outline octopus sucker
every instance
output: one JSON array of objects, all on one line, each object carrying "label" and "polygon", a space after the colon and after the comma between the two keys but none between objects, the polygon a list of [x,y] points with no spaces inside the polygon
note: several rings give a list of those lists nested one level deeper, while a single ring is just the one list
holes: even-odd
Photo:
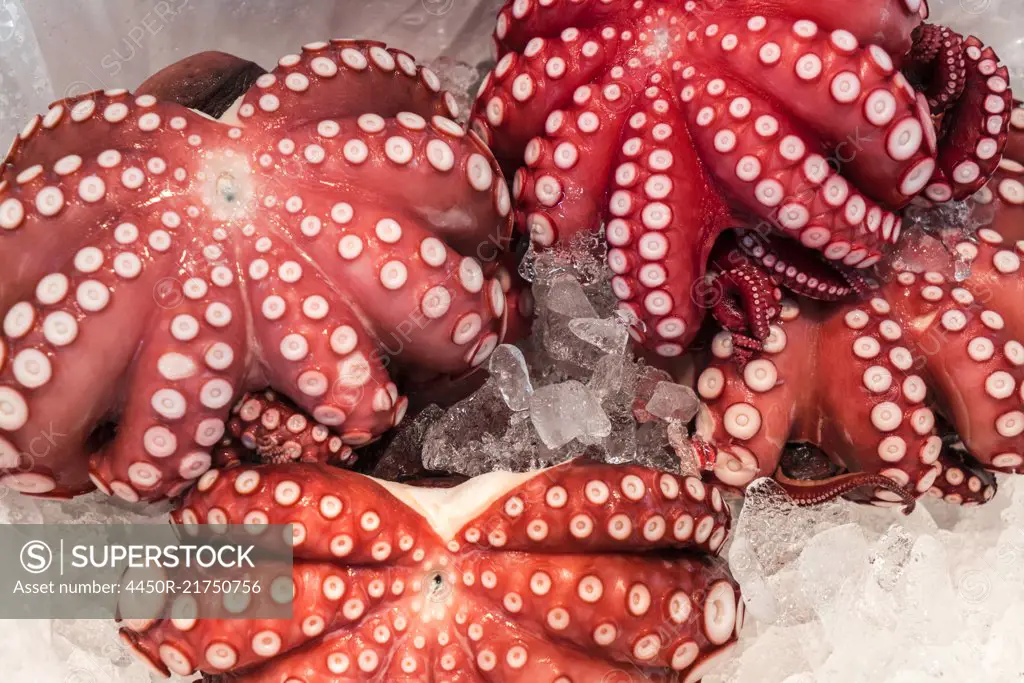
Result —
[{"label": "octopus sucker", "polygon": [[[638,341],[657,354],[676,356],[697,336],[707,306],[701,291],[712,247],[723,230],[737,227],[778,236],[820,253],[840,272],[812,286],[817,295],[848,301],[867,290],[865,277],[846,278],[846,269],[870,270],[890,252],[903,230],[901,210],[918,196],[936,202],[965,198],[986,184],[1008,139],[1010,100],[1006,71],[992,51],[973,37],[961,39],[947,29],[924,24],[926,3],[874,0],[867,6],[812,6],[792,0],[775,4],[762,16],[759,2],[742,2],[725,12],[708,2],[560,3],[512,0],[500,11],[495,35],[500,61],[481,87],[471,123],[515,172],[516,225],[541,248],[568,244],[576,232],[604,227],[616,296],[648,328]],[[720,306],[710,308],[718,321],[754,340],[771,321],[752,309],[739,316]],[[564,61],[563,52],[579,48],[584,56],[590,43],[593,60]],[[963,87],[951,88],[959,59],[964,63]],[[936,59],[953,60],[953,70],[934,67]],[[666,326],[672,336],[659,334],[663,320],[680,321]],[[775,263],[755,265],[776,276]],[[806,293],[805,283],[788,280],[798,292]],[[541,66],[558,59],[554,75]],[[527,115],[515,103],[529,103]]]},{"label": "octopus sucker", "polygon": [[[272,387],[331,437],[299,448],[300,458],[345,461],[347,448],[367,443],[402,420],[408,404],[392,380],[399,372],[423,378],[466,374],[486,361],[524,302],[501,259],[511,232],[512,206],[499,166],[482,141],[453,121],[459,110],[434,74],[403,52],[372,41],[335,41],[307,46],[266,73],[246,61],[219,54],[198,55],[150,79],[138,94],[108,90],[57,103],[17,139],[8,158],[0,193],[0,270],[6,273],[0,299],[0,440],[4,483],[29,493],[67,497],[94,486],[132,501],[179,494],[212,466],[234,407],[247,392]],[[97,424],[119,423],[113,439],[98,443],[89,438]],[[293,458],[295,445],[281,443],[263,456],[269,461]]]},{"label": "octopus sucker", "polygon": [[[956,504],[980,504],[992,498],[996,487],[991,472],[1018,473],[1024,465],[1024,326],[1017,312],[1022,294],[1021,266],[1024,255],[1021,205],[1013,191],[1024,169],[1011,157],[971,199],[971,217],[983,225],[972,237],[959,236],[948,252],[935,250],[931,268],[917,273],[895,258],[890,278],[863,300],[828,306],[801,302],[798,315],[778,324],[789,343],[744,356],[746,369],[759,362],[773,371],[750,375],[731,362],[736,347],[723,342],[712,346],[712,360],[697,380],[698,393],[708,403],[697,423],[700,446],[718,451],[717,479],[739,489],[758,475],[775,476],[799,498],[821,500],[844,494],[881,505],[905,504],[909,496],[932,495]],[[817,445],[841,470],[823,479],[784,473],[779,462],[788,439]],[[1015,156],[1021,153],[1017,141],[1024,126],[1014,126],[1009,134]],[[970,265],[967,278],[954,278],[955,259]],[[868,482],[889,479],[892,485],[871,489]]]},{"label": "octopus sucker", "polygon": [[[729,513],[717,489],[694,479],[634,466],[612,466],[578,460],[552,468],[524,474],[491,473],[447,490],[389,483],[315,463],[239,467],[207,474],[174,515],[175,523],[290,524],[301,530],[293,573],[278,580],[296,599],[292,619],[244,619],[229,622],[201,617],[220,608],[214,597],[181,597],[171,619],[132,621],[121,632],[126,642],[161,673],[233,673],[240,680],[286,679],[297,676],[327,679],[345,674],[398,676],[470,673],[510,682],[527,675],[553,680],[595,680],[637,660],[657,675],[699,674],[707,660],[731,645],[743,621],[738,590],[717,555],[729,529]],[[269,597],[257,596],[244,608],[251,611]]]}]

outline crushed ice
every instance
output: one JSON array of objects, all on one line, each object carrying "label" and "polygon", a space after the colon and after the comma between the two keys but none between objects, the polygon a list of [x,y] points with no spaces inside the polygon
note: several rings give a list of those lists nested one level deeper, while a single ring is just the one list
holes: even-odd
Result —
[{"label": "crushed ice", "polygon": [[742,587],[748,616],[737,655],[703,683],[986,683],[1017,681],[1024,675],[1024,527],[1024,480],[1019,477],[1002,477],[998,496],[985,506],[961,509],[929,498],[909,516],[840,500],[815,508],[798,508],[787,501],[773,481],[761,479],[753,484],[735,526],[728,557],[732,571]]},{"label": "crushed ice", "polygon": [[594,255],[594,245],[589,238],[564,251],[528,254],[523,269],[532,283],[536,315],[532,336],[518,346],[503,344],[496,349],[489,362],[490,377],[481,389],[444,411],[433,411],[434,421],[424,431],[417,421],[399,432],[398,440],[407,429],[417,430],[423,437],[404,450],[408,457],[421,458],[423,469],[473,476],[498,469],[518,471],[549,466],[582,455],[612,463],[635,462],[675,472],[691,471],[685,425],[696,413],[698,401],[691,388],[673,382],[670,375],[631,358],[628,322],[617,314],[608,282],[609,275]]},{"label": "crushed ice", "polygon": [[971,275],[971,263],[956,249],[956,245],[964,241],[977,242],[977,230],[989,224],[994,216],[990,207],[980,204],[971,205],[967,202],[950,202],[939,205],[921,202],[912,204],[904,212],[902,236],[898,245],[888,258],[889,269],[895,271],[906,271],[917,273],[929,271],[938,272],[954,281],[962,282]]},{"label": "crushed ice", "polygon": [[[4,661],[1,679],[7,683],[150,683],[164,680],[134,656],[118,637],[118,625],[111,621],[99,620],[0,620],[0,661]],[[170,505],[131,505],[98,493],[62,502],[29,498],[0,487],[0,524],[167,524]]]}]

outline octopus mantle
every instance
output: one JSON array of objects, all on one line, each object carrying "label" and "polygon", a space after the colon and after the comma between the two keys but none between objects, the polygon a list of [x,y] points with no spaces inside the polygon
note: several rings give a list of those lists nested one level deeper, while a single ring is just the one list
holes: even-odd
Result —
[{"label": "octopus mantle", "polygon": [[[576,232],[604,228],[615,294],[640,323],[636,337],[662,356],[679,356],[698,331],[706,303],[693,286],[702,280],[711,248],[721,231],[739,224],[784,236],[817,251],[840,269],[871,267],[899,237],[902,225],[897,211],[922,192],[936,201],[965,197],[981,187],[996,167],[1005,141],[1010,102],[1007,73],[990,50],[973,37],[956,44],[964,70],[944,78],[964,81],[960,99],[944,115],[939,139],[928,98],[914,89],[898,69],[911,49],[914,30],[929,13],[924,0],[882,0],[825,2],[741,0],[725,3],[702,0],[513,0],[501,10],[495,35],[500,61],[481,89],[472,122],[500,157],[519,167],[513,188],[518,223],[540,246],[569,241]],[[936,95],[936,105],[947,105],[948,93]],[[822,293],[835,283],[819,282]]]},{"label": "octopus mantle", "polygon": [[[121,89],[58,102],[23,128],[6,161],[0,192],[0,483],[31,494],[69,496],[96,486],[131,501],[178,494],[211,467],[211,449],[221,441],[232,407],[245,390],[272,387],[305,412],[288,423],[297,448],[341,452],[339,440],[348,446],[364,444],[401,420],[408,406],[391,377],[398,370],[422,375],[461,374],[483,363],[505,331],[509,279],[497,259],[511,232],[510,198],[499,169],[483,143],[452,120],[457,107],[430,70],[417,67],[409,55],[374,42],[339,41],[306,45],[300,54],[285,56],[217,121],[147,93],[136,98]],[[263,427],[279,427],[266,410]]]},{"label": "octopus mantle", "polygon": [[295,561],[292,576],[274,581],[283,594],[295,596],[292,620],[203,620],[215,607],[195,602],[219,597],[179,597],[170,612],[179,618],[129,623],[122,637],[161,673],[232,672],[230,681],[320,683],[330,680],[423,681],[535,681],[547,683],[589,683],[639,674],[644,680],[696,682],[730,648],[742,624],[743,605],[722,561],[709,557],[723,547],[730,517],[719,490],[697,480],[637,467],[619,467],[578,461],[542,471],[523,474],[491,473],[451,489],[427,489],[384,482],[318,464],[237,468],[206,473],[174,517],[179,524],[292,524]]}]

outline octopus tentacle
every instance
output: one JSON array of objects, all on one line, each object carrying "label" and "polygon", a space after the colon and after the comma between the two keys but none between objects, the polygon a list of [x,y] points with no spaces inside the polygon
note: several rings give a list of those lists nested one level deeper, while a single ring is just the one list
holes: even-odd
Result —
[{"label": "octopus tentacle", "polygon": [[[842,176],[865,196],[893,209],[902,206],[921,189],[934,164],[924,143],[932,122],[917,111],[914,93],[894,69],[890,54],[876,45],[861,46],[852,36],[825,32],[812,23],[773,18],[750,26],[746,18],[721,19],[718,33],[709,37],[698,31],[692,42],[692,70],[683,69],[681,86],[691,85],[694,95],[687,108],[697,144],[724,123],[740,137],[739,150],[780,145],[779,156],[758,155],[764,176],[782,183],[785,192],[765,204],[762,197],[746,197],[754,186],[742,194],[745,204],[765,214],[763,207],[776,208],[784,197],[799,196],[809,181],[800,177],[800,163],[809,157],[812,161],[838,147]],[[737,96],[751,101],[752,110],[738,122],[728,107]],[[837,215],[847,200],[831,204],[824,194],[819,206]],[[735,35],[740,43],[734,50],[724,50],[721,35]],[[787,94],[780,102],[756,94],[758,90]],[[715,116],[698,117],[704,107],[710,107]],[[868,130],[851,141],[849,131]],[[735,76],[722,79],[724,67]],[[705,147],[709,159],[717,157]],[[736,192],[738,180],[730,180]]]},{"label": "octopus tentacle", "polygon": [[[547,38],[537,37],[530,40],[521,53],[509,52],[502,56],[495,68],[485,79],[477,96],[473,129],[486,141],[490,142],[496,155],[502,160],[520,156],[522,151],[533,138],[543,134],[551,111],[571,107],[575,91],[595,79],[614,58],[620,42],[617,32],[609,27],[602,29],[567,29],[557,37]],[[626,93],[618,102],[623,106],[630,99]]]},{"label": "octopus tentacle", "polygon": [[[601,125],[601,121],[624,121],[628,110],[630,94],[612,84],[604,88],[588,85],[576,89],[569,107],[552,111],[544,125],[545,136],[535,138],[527,145],[525,155],[526,166],[515,173],[513,194],[519,206],[517,218],[521,228],[525,229],[536,244],[549,246],[557,241],[568,242],[577,231],[590,229],[597,220],[603,199],[603,188],[613,171],[620,136],[615,125]],[[570,205],[561,201],[564,196],[577,197],[581,200]]]},{"label": "octopus tentacle", "polygon": [[932,200],[964,199],[984,185],[997,167],[1008,137],[1008,123],[1012,107],[1012,96],[1009,89],[1009,74],[1005,66],[1000,66],[993,50],[983,45],[977,38],[970,36],[964,42],[964,54],[966,58],[966,77],[963,95],[954,108],[947,112],[943,124],[945,135],[939,147],[938,166],[935,177],[926,190],[925,195]]},{"label": "octopus tentacle", "polygon": [[[697,379],[697,391],[703,401],[698,412],[695,433],[695,445],[708,444],[716,450],[714,472],[718,481],[727,486],[740,490],[759,476],[770,476],[778,467],[786,435],[792,431],[795,416],[790,411],[762,410],[752,402],[745,400],[749,394],[743,379],[737,380],[731,369],[742,365],[743,377],[749,372],[751,380],[759,389],[774,390],[776,402],[787,404],[808,391],[809,385],[806,374],[796,372],[802,351],[785,353],[791,343],[785,328],[799,336],[804,328],[809,336],[814,334],[813,326],[793,315],[799,315],[792,302],[783,301],[781,320],[790,324],[772,326],[768,341],[759,356],[764,360],[749,370],[749,360],[755,355],[734,344],[733,335],[727,332],[718,333],[711,343],[712,361]],[[787,382],[778,383],[780,372],[789,378]],[[738,355],[739,364],[733,360]]]},{"label": "octopus tentacle", "polygon": [[90,479],[102,490],[132,501],[159,491],[174,489],[177,484],[191,483],[211,466],[210,450],[224,434],[224,424],[244,378],[244,360],[250,352],[240,292],[234,284],[235,277],[222,253],[205,267],[198,266],[183,286],[179,304],[156,309],[156,317],[148,322],[150,329],[126,377],[126,394],[132,397],[123,407],[115,440],[90,460]]},{"label": "octopus tentacle", "polygon": [[[225,437],[213,451],[214,465],[219,468],[231,467],[250,461],[254,455],[259,464],[278,464],[296,461],[307,462],[326,462],[332,464],[350,464],[355,458],[352,448],[344,443],[341,437],[333,434],[327,426],[310,417],[290,402],[279,397],[275,392],[269,390],[256,394],[246,394],[235,405],[226,426]],[[397,388],[390,384],[385,390],[397,394]]]},{"label": "octopus tentacle", "polygon": [[[763,272],[748,264],[741,264],[719,274],[716,281],[721,285],[721,295],[713,307],[714,316],[724,328],[736,334],[748,332],[755,339],[763,342],[770,335],[770,326],[780,311],[776,300],[781,297],[771,281]],[[739,301],[740,309],[736,308],[732,302],[733,298]]]},{"label": "octopus tentacle", "polygon": [[[567,28],[589,29],[615,19],[624,8],[599,0],[585,0],[576,3],[562,4],[558,7],[542,4],[537,0],[520,0],[508,3],[499,11],[494,35],[499,47],[501,57],[509,50],[522,51],[534,36],[551,37],[558,36]],[[626,8],[626,12],[634,12],[633,8]]]},{"label": "octopus tentacle", "polygon": [[[36,119],[22,131],[4,165],[0,193],[0,228],[5,242],[0,254],[0,271],[5,274],[4,287],[0,289],[0,310],[5,310],[19,300],[31,297],[40,279],[60,268],[73,268],[76,255],[85,246],[102,244],[106,235],[122,222],[158,228],[164,211],[173,210],[183,218],[183,206],[171,200],[158,206],[144,204],[146,188],[157,186],[178,189],[182,186],[168,167],[169,160],[185,153],[186,143],[176,135],[169,135],[161,144],[137,128],[131,131],[123,124],[131,110],[139,116],[149,114],[158,118],[146,121],[170,119],[174,108],[144,98],[145,106],[136,105],[123,90],[83,96],[80,100],[56,102],[44,117]],[[153,247],[153,258],[159,259],[163,252]],[[123,243],[133,248],[134,239]]]},{"label": "octopus tentacle", "polygon": [[742,14],[755,14],[763,11],[766,15],[811,19],[829,30],[840,30],[850,33],[860,42],[866,44],[875,44],[897,58],[905,54],[912,46],[912,31],[929,15],[927,0],[867,0],[856,5],[857,12],[851,11],[853,7],[838,3],[808,3],[802,0],[778,0],[768,7],[758,0],[740,0],[735,6]]},{"label": "octopus tentacle", "polygon": [[319,421],[342,430],[342,436],[350,445],[361,445],[396,422],[404,411],[404,400],[390,395],[385,388],[390,380],[377,339],[341,291],[315,267],[304,264],[305,259],[285,241],[273,239],[257,228],[251,252],[243,254],[249,265],[248,291],[255,308],[252,321],[253,335],[263,352],[264,372],[269,383]]},{"label": "octopus tentacle", "polygon": [[[308,174],[320,188],[311,188],[312,200],[297,192],[299,210],[287,204],[287,194],[274,206],[282,215],[284,227],[294,234],[301,231],[300,221],[309,200],[324,204],[317,209],[332,210],[336,203],[316,191],[356,185],[362,188],[367,203],[400,208],[463,252],[491,262],[509,244],[511,200],[497,164],[480,140],[449,119],[450,105],[433,93],[438,79],[431,71],[419,68],[401,51],[386,52],[375,46],[367,48],[343,47],[335,50],[343,69],[353,70],[346,60],[366,70],[355,79],[370,92],[379,87],[400,101],[384,98],[384,104],[369,113],[361,102],[373,100],[358,88],[352,89],[341,71],[329,77],[327,52],[312,51],[301,64],[278,67],[245,96],[238,113],[247,124],[268,131],[265,146],[254,155],[262,169],[288,177]],[[317,89],[296,89],[315,77],[319,80]],[[416,78],[422,83],[412,88],[402,82]],[[310,117],[309,111],[318,112],[322,119]],[[382,70],[391,66],[393,76]]]},{"label": "octopus tentacle", "polygon": [[1018,171],[1021,169],[1007,169],[1002,162],[1011,162],[1017,166],[1021,166],[1020,162],[1024,157],[1024,135],[1021,135],[1021,131],[1024,130],[1024,105],[1019,101],[1015,100],[1013,109],[1010,118],[1010,123],[1007,143],[1006,145],[1004,158],[1000,160],[1000,167],[1004,170],[1011,170]]},{"label": "octopus tentacle", "polygon": [[841,270],[840,273],[857,295],[861,298],[867,298],[877,287],[877,283],[873,279],[869,279],[857,271]]},{"label": "octopus tentacle", "polygon": [[865,487],[887,491],[902,498],[905,514],[910,514],[916,505],[916,498],[914,494],[898,484],[890,478],[882,475],[861,473],[849,473],[835,476],[824,480],[804,481],[791,479],[781,472],[777,472],[773,477],[797,504],[811,506],[820,504]]},{"label": "octopus tentacle", "polygon": [[802,249],[786,238],[769,237],[750,230],[738,230],[736,245],[753,262],[759,264],[775,283],[796,294],[819,300],[833,301],[847,298],[856,290],[851,283],[862,281],[857,271],[846,267],[826,264],[813,253]]},{"label": "octopus tentacle", "polygon": [[983,467],[969,452],[963,442],[947,423],[943,422],[939,430],[943,435],[943,448],[938,461],[943,471],[926,494],[954,505],[971,506],[987,503],[995,494],[997,486],[995,475]]},{"label": "octopus tentacle", "polygon": [[[606,212],[612,217],[606,228],[609,266],[613,273],[612,290],[623,308],[628,309],[647,326],[642,338],[650,339],[657,354],[668,357],[681,355],[686,341],[699,328],[704,312],[704,300],[689,284],[703,277],[706,262],[717,237],[728,226],[728,212],[720,199],[701,191],[710,180],[698,158],[687,146],[678,145],[687,133],[676,124],[679,113],[666,85],[653,75],[635,110],[631,113],[614,171]],[[685,238],[676,231],[681,225],[691,232]]]},{"label": "octopus tentacle", "polygon": [[966,86],[966,63],[964,55],[963,37],[944,26],[922,24],[915,32],[914,46],[909,54],[907,68],[918,70],[933,69],[932,73],[922,79],[928,83],[926,95],[933,115],[940,115],[953,106],[960,98]]},{"label": "octopus tentacle", "polygon": [[[237,672],[237,681],[282,680],[299,675],[329,678],[350,672],[383,673],[399,662],[405,676],[439,670],[498,681],[520,680],[523,675],[549,680],[567,674],[600,678],[628,662],[638,662],[653,676],[684,675],[696,681],[710,658],[730,645],[741,622],[735,587],[721,562],[689,554],[697,550],[717,552],[725,541],[730,515],[719,490],[697,480],[637,467],[615,467],[578,461],[540,472],[486,475],[453,489],[427,489],[383,482],[335,469],[301,464],[234,469],[207,473],[174,518],[180,523],[292,524],[296,559],[291,581],[296,601],[291,619],[203,619],[201,615],[216,613],[215,597],[199,596],[190,605],[198,618],[143,622],[121,631],[127,643],[160,671],[188,675],[198,668],[210,673]],[[250,613],[270,597],[259,595],[245,609]]]},{"label": "octopus tentacle", "polygon": [[[794,237],[806,246],[822,250],[827,258],[852,266],[867,267],[879,261],[879,245],[895,242],[899,234],[899,222],[894,214],[882,211],[872,200],[851,189],[849,181],[831,170],[824,156],[816,152],[797,128],[773,115],[774,107],[767,101],[746,90],[731,89],[726,84],[722,97],[707,95],[695,98],[689,106],[691,129],[695,146],[702,151],[713,173],[743,205],[774,228]],[[684,87],[684,102],[691,92],[718,91],[723,79],[702,78]],[[716,132],[707,127],[714,121],[728,121],[728,128]],[[684,80],[689,72],[683,70]]]},{"label": "octopus tentacle", "polygon": [[1008,324],[998,310],[1010,311],[1024,291],[1017,273],[1022,251],[1006,249],[1000,235],[988,229],[979,230],[980,244],[964,242],[957,247],[972,263],[972,276],[960,286],[949,282],[938,272],[927,272],[920,276],[903,272],[886,288],[902,316],[917,322],[908,332],[917,352],[917,363],[929,373],[930,380],[937,389],[947,414],[973,457],[988,467],[1010,472],[1022,471],[1024,463],[1019,435],[1024,433],[1024,414],[1018,388],[1024,384],[1024,349],[1019,340],[1024,338],[1024,330],[1014,319]]},{"label": "octopus tentacle", "polygon": [[[758,473],[769,477],[776,472],[783,445],[790,440],[818,443],[854,474],[883,476],[894,482],[898,488],[874,490],[873,503],[887,505],[903,500],[902,489],[909,489],[919,495],[930,488],[941,470],[936,464],[943,442],[935,433],[935,416],[926,404],[926,385],[922,377],[909,373],[911,352],[900,343],[905,330],[888,315],[892,309],[886,300],[877,296],[865,305],[849,304],[824,317],[811,306],[779,330],[789,340],[781,352],[760,354],[740,371],[718,357],[698,379],[698,392],[708,404],[698,421],[698,436],[721,448],[716,475],[728,484],[744,483]],[[794,410],[774,410],[777,404],[794,406]],[[817,365],[817,373],[807,373],[804,368]]]},{"label": "octopus tentacle", "polygon": [[373,102],[373,112],[390,119],[403,111],[416,113],[426,118],[440,116],[455,119],[460,112],[452,95],[442,92],[439,79],[429,68],[418,66],[414,58],[405,51],[386,47],[381,41],[336,39],[303,45],[301,53],[283,56],[275,69],[256,83],[239,105],[237,114],[240,121],[263,129],[286,131],[326,119],[348,119],[367,113],[367,102]]}]

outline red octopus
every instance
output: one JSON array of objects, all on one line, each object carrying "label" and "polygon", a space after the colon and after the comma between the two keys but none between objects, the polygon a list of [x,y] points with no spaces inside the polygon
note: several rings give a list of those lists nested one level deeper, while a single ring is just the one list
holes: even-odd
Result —
[{"label": "red octopus", "polygon": [[[540,246],[568,242],[577,232],[604,229],[615,294],[640,323],[634,336],[660,356],[680,356],[698,331],[706,305],[750,348],[760,348],[779,309],[772,280],[750,276],[750,265],[766,270],[773,280],[807,296],[829,300],[846,298],[864,288],[858,273],[878,262],[901,233],[900,209],[921,193],[936,201],[965,197],[981,187],[996,167],[1004,145],[1011,101],[1007,71],[979,41],[921,22],[929,15],[925,0],[807,2],[803,0],[510,0],[499,13],[496,37],[499,61],[480,91],[473,120],[476,129],[513,168],[520,165],[513,188],[518,225]],[[739,306],[710,301],[702,286],[711,250],[722,232],[734,227],[756,228],[756,244],[728,244],[712,263],[721,276],[715,297],[740,298]],[[925,91],[917,92],[901,69]],[[798,253],[800,244],[818,252]]]},{"label": "red octopus", "polygon": [[[506,326],[508,276],[497,259],[511,232],[510,198],[500,170],[484,143],[457,124],[454,98],[441,91],[438,77],[404,53],[367,40],[309,43],[267,75],[209,55],[154,79],[139,97],[118,89],[58,102],[24,127],[5,162],[0,190],[0,483],[35,495],[70,496],[97,487],[131,501],[176,495],[207,471],[234,404],[245,391],[271,386],[311,417],[288,422],[303,453],[344,457],[348,446],[366,443],[401,420],[408,404],[392,380],[396,372],[458,375],[480,365],[499,342]],[[226,111],[217,120],[151,94],[183,95],[191,72],[210,88],[186,103]],[[246,86],[256,81],[229,109],[223,86]]]},{"label": "red octopus", "polygon": [[[718,489],[698,480],[638,467],[574,461],[554,468],[522,474],[492,473],[445,490],[384,482],[317,463],[213,470],[203,476],[173,518],[182,524],[292,524],[295,566],[278,594],[295,596],[292,619],[203,619],[202,614],[217,613],[216,597],[179,596],[170,610],[177,618],[131,622],[121,636],[162,674],[225,673],[235,682],[319,683],[330,680],[442,681],[538,681],[558,683],[635,680],[696,682],[731,649],[743,620],[743,604],[722,560],[711,557],[721,549],[728,532],[729,512]],[[253,615],[272,592],[266,589],[245,607]]]},{"label": "red octopus", "polygon": [[[866,300],[826,308],[810,303],[784,305],[781,323],[773,326],[764,350],[740,369],[729,359],[733,352],[729,332],[720,333],[712,343],[713,360],[696,381],[699,394],[706,403],[697,420],[698,445],[718,451],[713,475],[724,484],[741,489],[757,476],[776,476],[797,499],[813,502],[858,489],[855,496],[882,505],[899,504],[926,493],[960,505],[988,501],[996,491],[990,472],[1024,473],[1024,323],[1020,303],[1024,298],[1024,109],[1013,111],[1007,155],[993,179],[972,197],[971,218],[983,225],[972,240],[960,236],[945,249],[940,238],[925,244],[933,269],[914,273],[900,258],[894,261],[892,279]],[[820,447],[842,474],[808,477],[787,470],[782,451],[787,442],[806,442]],[[956,279],[956,261],[971,272],[962,282]]]}]

